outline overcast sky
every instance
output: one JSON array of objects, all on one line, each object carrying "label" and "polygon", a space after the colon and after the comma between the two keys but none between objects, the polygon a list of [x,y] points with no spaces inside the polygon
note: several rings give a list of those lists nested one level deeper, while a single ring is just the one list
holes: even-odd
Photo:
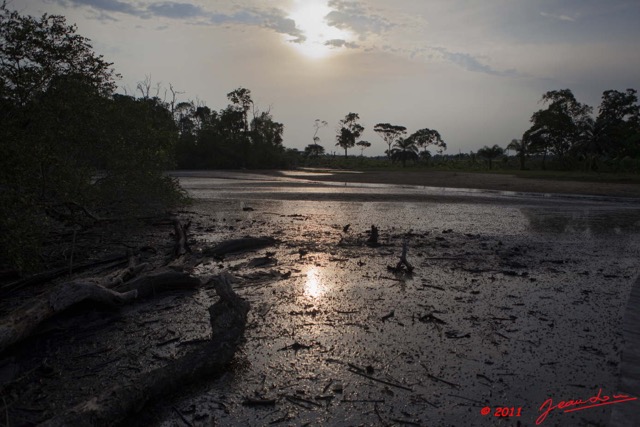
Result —
[{"label": "overcast sky", "polygon": [[178,88],[182,100],[199,99],[217,111],[228,104],[225,94],[241,86],[250,89],[258,109],[270,109],[275,119],[285,124],[284,145],[301,149],[312,142],[314,119],[328,120],[329,126],[318,132],[326,151],[341,151],[335,145],[336,124],[349,112],[357,112],[366,130],[362,137],[373,144],[364,154],[383,154],[386,146],[372,128],[381,121],[408,127],[409,133],[424,127],[438,130],[448,146],[448,153],[466,152],[497,143],[503,147],[524,133],[544,91],[570,88],[579,100],[597,108],[603,90],[640,88],[640,0],[399,0],[393,1],[291,0],[200,1],[60,0],[15,0],[8,6],[29,15],[60,14],[78,26],[78,33],[92,40],[94,49],[105,57],[123,77],[118,84],[131,90],[149,74],[153,81]]}]

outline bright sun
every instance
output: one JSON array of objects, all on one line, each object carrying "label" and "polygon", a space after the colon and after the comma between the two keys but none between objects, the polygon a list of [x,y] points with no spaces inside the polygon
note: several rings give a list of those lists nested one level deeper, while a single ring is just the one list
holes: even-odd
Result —
[{"label": "bright sun", "polygon": [[329,40],[336,39],[341,39],[345,40],[349,38],[350,34],[346,31],[327,25],[324,18],[331,10],[327,5],[325,1],[317,0],[298,0],[295,5],[295,9],[288,17],[294,20],[297,26],[304,34],[306,40],[301,43],[291,43],[295,48],[307,57],[316,59],[327,57],[334,49],[324,44]]}]

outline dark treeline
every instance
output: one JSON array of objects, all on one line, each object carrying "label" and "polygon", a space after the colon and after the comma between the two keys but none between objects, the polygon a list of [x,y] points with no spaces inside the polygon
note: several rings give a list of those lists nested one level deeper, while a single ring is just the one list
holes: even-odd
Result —
[{"label": "dark treeline", "polygon": [[640,109],[636,89],[628,89],[623,92],[615,90],[608,90],[603,93],[597,116],[593,117],[593,107],[578,102],[570,89],[545,92],[541,100],[547,107],[534,113],[531,118],[532,126],[526,131],[521,139],[512,141],[508,148],[515,150],[519,159],[521,169],[525,169],[527,160],[531,156],[541,157],[541,168],[546,169],[548,159],[552,159],[557,169],[579,169],[590,171],[603,169],[617,171],[625,168],[626,164],[635,165],[634,172],[640,172]]},{"label": "dark treeline", "polygon": [[0,142],[2,150],[0,165],[0,264],[23,271],[35,267],[43,261],[40,247],[54,229],[80,231],[91,225],[113,219],[159,211],[185,199],[176,182],[163,173],[174,165],[174,151],[179,131],[167,106],[158,99],[145,96],[139,98],[115,94],[117,75],[108,62],[93,52],[88,40],[77,34],[75,26],[67,25],[64,17],[45,15],[39,19],[10,11],[4,3],[0,8]]},{"label": "dark treeline", "polygon": [[231,103],[219,113],[200,103],[177,101],[178,92],[170,85],[170,100],[160,98],[160,85],[153,86],[150,77],[139,83],[134,96],[116,93],[116,80],[120,77],[104,58],[94,53],[88,39],[76,34],[76,27],[68,24],[63,16],[47,15],[36,18],[9,10],[5,2],[0,7],[0,142],[3,155],[0,161],[0,270],[3,266],[23,271],[35,268],[43,261],[38,255],[43,243],[55,229],[68,236],[96,224],[161,212],[187,200],[176,180],[164,174],[167,170],[177,168],[266,168],[285,167],[296,161],[296,150],[285,150],[282,145],[283,124],[274,121],[270,111],[259,111],[253,103],[249,89],[239,88],[226,95]]},{"label": "dark treeline", "polygon": [[275,168],[288,166],[292,159],[282,144],[283,124],[276,122],[269,111],[259,111],[255,106],[249,89],[240,88],[229,93],[227,97],[231,103],[224,109],[217,112],[204,105],[199,105],[193,102],[178,103],[173,112],[178,132],[176,151],[177,167],[187,169],[235,168]]}]

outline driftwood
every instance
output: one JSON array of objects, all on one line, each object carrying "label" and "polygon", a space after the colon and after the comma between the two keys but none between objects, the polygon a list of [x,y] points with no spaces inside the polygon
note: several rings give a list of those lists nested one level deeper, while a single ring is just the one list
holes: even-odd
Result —
[{"label": "driftwood", "polygon": [[395,267],[387,266],[388,270],[397,273],[402,271],[405,266],[409,274],[413,271],[413,267],[407,259],[408,243],[406,240],[403,243],[402,252],[399,261]]},{"label": "driftwood", "polygon": [[137,294],[135,290],[121,293],[106,288],[98,284],[85,281],[75,281],[59,285],[43,297],[39,298],[34,302],[16,310],[0,321],[0,353],[9,346],[29,336],[37,326],[47,319],[78,303],[85,301],[92,301],[109,305],[115,305],[129,302],[136,298]]},{"label": "driftwood", "polygon": [[[68,274],[70,267],[66,266],[36,274],[31,276],[2,286],[2,290],[8,292],[17,290],[21,288],[47,282],[67,274]],[[117,266],[127,262],[128,255],[120,255],[101,260],[89,262],[73,266],[73,271],[77,273],[88,270],[101,265],[112,264],[111,266]]]},{"label": "driftwood", "polygon": [[378,246],[378,240],[379,236],[378,229],[375,225],[372,225],[370,235],[368,241],[367,239],[367,243],[371,246]]},{"label": "driftwood", "polygon": [[200,280],[186,273],[169,270],[157,272],[152,274],[141,276],[121,285],[116,287],[116,289],[123,292],[136,291],[139,298],[147,298],[155,295],[161,292],[175,290],[181,290],[194,289],[202,285]]},{"label": "driftwood", "polygon": [[120,282],[122,278],[128,275],[135,274],[147,264],[143,264],[136,266],[132,266],[103,280],[85,279],[60,284],[33,302],[16,310],[0,321],[0,353],[9,346],[26,338],[44,321],[59,313],[81,302],[90,301],[111,306],[128,303],[138,298],[147,298],[164,291],[193,289],[202,285],[200,280],[187,274],[168,270],[138,277],[125,283]]},{"label": "driftwood", "polygon": [[166,366],[149,372],[138,378],[131,379],[122,385],[114,387],[99,395],[94,397],[43,423],[46,427],[67,426],[104,426],[113,425],[123,421],[128,416],[141,409],[149,400],[166,394],[189,382],[194,382],[221,372],[232,359],[239,340],[243,335],[250,304],[235,294],[231,287],[231,277],[224,274],[212,279],[216,291],[221,299],[209,308],[212,336],[208,342]]},{"label": "driftwood", "polygon": [[236,253],[260,249],[274,245],[277,241],[270,237],[246,237],[242,238],[225,241],[211,248],[208,248],[203,251],[204,255],[219,257],[231,253]]}]

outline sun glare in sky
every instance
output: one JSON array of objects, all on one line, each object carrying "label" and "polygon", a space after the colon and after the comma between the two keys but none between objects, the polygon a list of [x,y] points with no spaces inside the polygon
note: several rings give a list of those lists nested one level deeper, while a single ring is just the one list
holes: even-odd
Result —
[{"label": "sun glare in sky", "polygon": [[299,0],[295,2],[294,9],[288,17],[294,20],[297,26],[304,34],[306,40],[301,43],[291,43],[302,54],[310,58],[316,59],[325,58],[338,49],[325,45],[326,41],[337,39],[348,40],[351,38],[349,32],[327,25],[324,18],[331,10],[327,5],[325,1],[313,0]]}]

